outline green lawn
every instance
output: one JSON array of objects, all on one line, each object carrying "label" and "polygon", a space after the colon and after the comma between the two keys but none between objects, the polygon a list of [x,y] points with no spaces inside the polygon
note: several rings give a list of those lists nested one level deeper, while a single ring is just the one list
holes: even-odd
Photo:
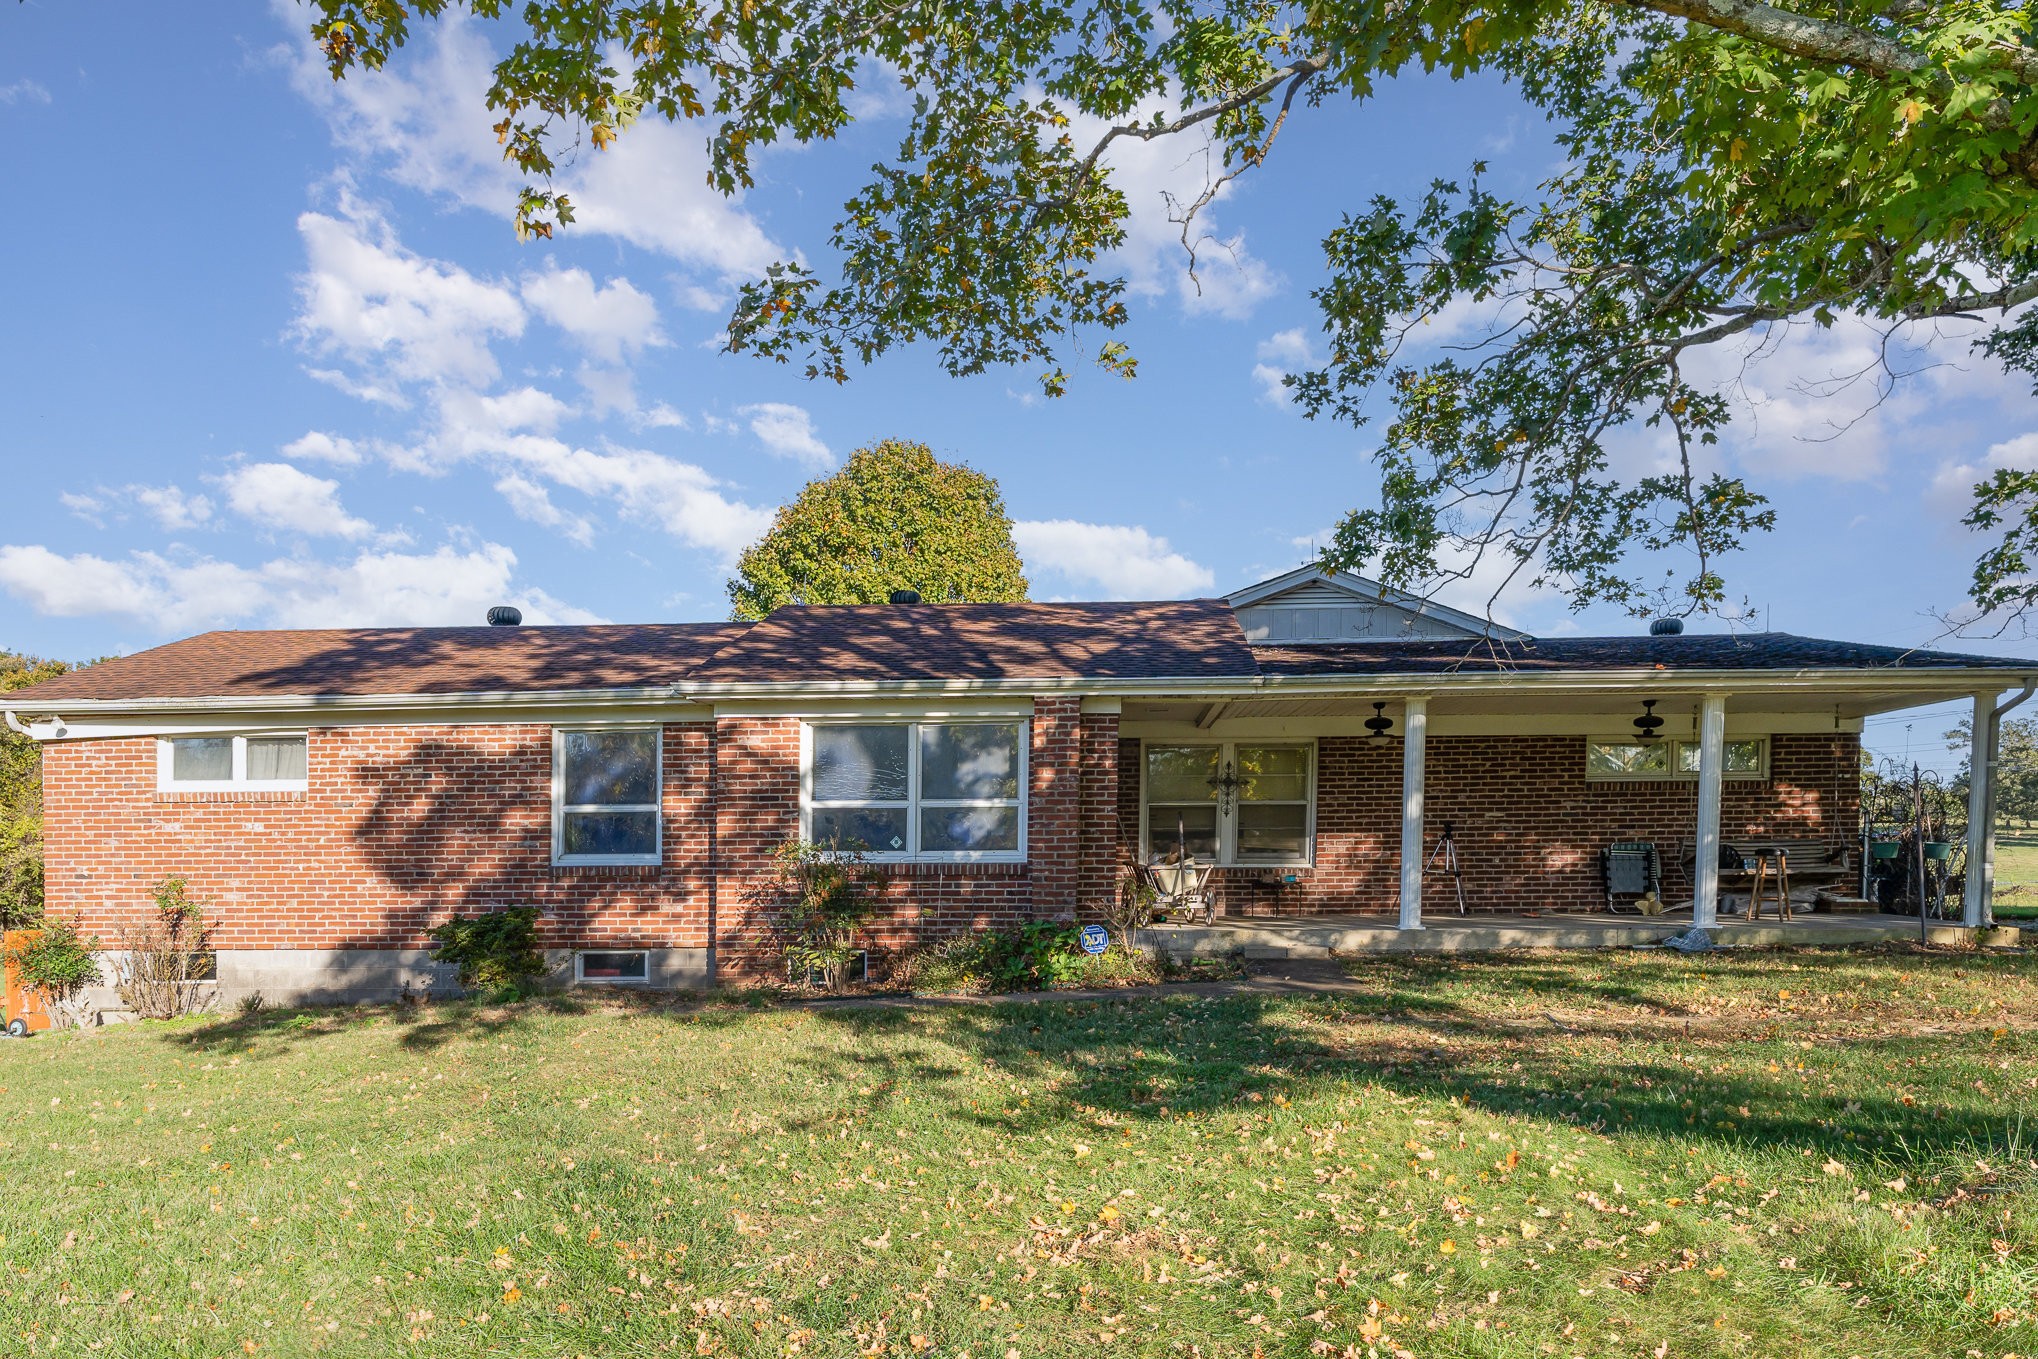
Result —
[{"label": "green lawn", "polygon": [[1354,962],[1362,993],[1334,998],[1201,996],[914,1009],[653,1005],[579,997],[512,1007],[274,1014],[0,1044],[0,1355],[966,1355],[1392,1356],[2029,1355],[2038,1350],[2038,1162],[2021,1112],[2038,1104],[2038,958],[1892,951],[1686,957],[1651,953]]}]

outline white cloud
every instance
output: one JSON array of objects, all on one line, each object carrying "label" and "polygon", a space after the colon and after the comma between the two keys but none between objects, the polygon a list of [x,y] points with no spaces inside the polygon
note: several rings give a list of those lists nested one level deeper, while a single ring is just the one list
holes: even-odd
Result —
[{"label": "white cloud", "polygon": [[1030,570],[1051,572],[1081,586],[1101,589],[1105,597],[1123,599],[1181,598],[1214,588],[1215,578],[1210,569],[1173,550],[1167,539],[1152,535],[1144,527],[1094,524],[1065,520],[1015,522],[1014,539]]},{"label": "white cloud", "polygon": [[[1230,197],[1236,180],[1223,186],[1190,225],[1190,239],[1196,246],[1195,277],[1191,276],[1179,218],[1223,170],[1221,152],[1203,126],[1190,131],[1149,141],[1120,137],[1103,153],[1110,180],[1127,201],[1126,239],[1113,253],[1134,293],[1153,297],[1173,292],[1186,310],[1242,319],[1282,285],[1277,273],[1247,248],[1243,230],[1226,234],[1217,221],[1216,206]],[[1109,128],[1103,120],[1075,114],[1067,131],[1081,149],[1093,146]],[[1151,101],[1130,115],[1126,122],[1176,112],[1166,101]]]},{"label": "white cloud", "polygon": [[[528,387],[493,397],[455,391],[440,392],[438,427],[414,447],[390,452],[391,461],[408,470],[434,474],[474,461],[496,470],[499,488],[525,518],[557,527],[579,542],[584,518],[552,503],[552,493],[563,489],[612,504],[620,517],[654,527],[687,544],[729,561],[768,527],[773,513],[729,497],[720,479],[697,465],[650,450],[606,444],[599,450],[576,446],[551,432],[572,409],[542,389]],[[542,505],[529,488],[546,490]]]},{"label": "white cloud", "polygon": [[648,346],[659,346],[668,343],[659,326],[655,302],[624,278],[617,278],[598,288],[586,270],[549,268],[546,273],[524,277],[521,289],[524,301],[542,316],[566,332],[594,358],[613,365]]},{"label": "white cloud", "polygon": [[770,402],[744,406],[738,409],[738,414],[750,416],[750,430],[774,456],[791,459],[819,469],[830,467],[834,461],[833,452],[816,436],[809,411],[801,407],[785,403]]},{"label": "white cloud", "polygon": [[281,447],[278,451],[281,456],[292,459],[329,462],[339,465],[359,465],[365,456],[354,440],[320,431],[309,431],[297,439]]},{"label": "white cloud", "polygon": [[48,89],[32,79],[23,79],[4,85],[0,85],[0,104],[33,103],[47,105],[53,101]]},{"label": "white cloud", "polygon": [[39,545],[0,545],[0,589],[42,614],[62,616],[116,615],[138,619],[164,634],[246,622],[281,627],[344,627],[481,623],[489,605],[517,603],[530,623],[603,621],[598,616],[514,581],[515,554],[507,547],[487,542],[467,551],[449,545],[429,554],[363,552],[347,561],[322,562],[290,557],[247,567],[206,557],[185,558],[138,551],[116,562],[88,554],[65,556]]},{"label": "white cloud", "polygon": [[316,477],[289,463],[248,463],[230,469],[219,480],[232,511],[269,530],[297,532],[310,536],[362,537],[372,532],[374,527],[365,520],[349,515],[340,502],[337,481]]},{"label": "white cloud", "polygon": [[1251,375],[1262,387],[1261,399],[1270,404],[1285,406],[1293,402],[1293,394],[1283,383],[1283,377],[1318,362],[1302,327],[1295,327],[1275,334],[1259,344],[1256,351],[1257,361]]},{"label": "white cloud", "polygon": [[[382,71],[355,70],[342,82],[331,81],[322,56],[309,39],[305,9],[285,2],[277,11],[293,35],[285,52],[297,92],[322,111],[340,151],[415,189],[446,196],[504,220],[513,212],[520,178],[504,161],[492,127],[500,116],[485,101],[497,55],[479,23],[452,13],[419,33],[398,60]],[[584,151],[576,162],[562,166],[554,185],[573,199],[577,219],[565,232],[609,234],[707,273],[720,282],[757,275],[789,253],[772,241],[748,212],[706,184],[707,154],[701,133],[646,113],[608,151]]]},{"label": "white cloud", "polygon": [[175,485],[156,486],[129,484],[115,488],[100,486],[90,493],[61,492],[58,501],[75,514],[99,527],[103,527],[107,515],[125,519],[124,507],[131,507],[147,515],[166,531],[176,532],[203,526],[211,520],[213,506],[205,495],[190,493]]},{"label": "white cloud", "polygon": [[591,519],[562,510],[552,500],[545,486],[519,473],[509,473],[496,480],[495,487],[518,517],[527,521],[558,530],[563,536],[583,547],[592,546],[595,525]]},{"label": "white cloud", "polygon": [[424,259],[404,249],[381,218],[350,204],[346,220],[308,211],[297,219],[307,252],[307,271],[299,279],[300,309],[295,332],[317,352],[339,355],[369,369],[369,384],[352,389],[365,399],[388,401],[393,382],[488,384],[500,371],[489,345],[494,338],[520,336],[526,317],[515,293],[504,284],[478,279],[457,265]]}]

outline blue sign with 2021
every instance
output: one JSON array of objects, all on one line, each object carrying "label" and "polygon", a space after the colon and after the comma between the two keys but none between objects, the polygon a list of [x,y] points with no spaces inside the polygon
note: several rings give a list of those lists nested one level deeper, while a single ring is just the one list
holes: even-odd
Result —
[{"label": "blue sign with 2021", "polygon": [[1108,933],[1102,925],[1091,924],[1083,927],[1080,934],[1080,944],[1085,952],[1092,955],[1099,955],[1106,951],[1109,941]]}]

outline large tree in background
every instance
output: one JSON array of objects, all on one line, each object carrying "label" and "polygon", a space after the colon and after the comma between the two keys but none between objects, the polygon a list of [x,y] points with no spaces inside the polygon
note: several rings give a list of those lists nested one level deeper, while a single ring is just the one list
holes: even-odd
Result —
[{"label": "large tree in background", "polygon": [[996,480],[967,466],[939,461],[925,445],[889,439],[853,453],[838,473],[810,482],[793,502],[779,510],[771,530],[743,554],[727,587],[736,619],[756,619],[786,604],[862,604],[887,602],[893,591],[914,589],[929,603],[1025,601],[1028,587]]},{"label": "large tree in background", "polygon": [[[31,739],[0,727],[0,926],[13,926],[33,921],[41,915],[43,898],[41,762],[39,749]],[[14,690],[68,672],[69,665],[0,651],[0,692]]]},{"label": "large tree in background", "polygon": [[[520,19],[489,96],[506,156],[532,177],[515,209],[519,229],[544,236],[573,219],[549,178],[566,145],[601,150],[643,115],[703,122],[714,186],[731,194],[750,184],[759,147],[829,138],[847,123],[858,80],[898,80],[914,99],[895,153],[843,208],[827,273],[787,262],[743,290],[728,343],[836,380],[893,347],[924,341],[952,374],[1026,364],[1056,393],[1073,354],[1129,375],[1135,359],[1111,334],[1126,322],[1125,283],[1104,261],[1125,236],[1127,209],[1108,168],[1114,141],[1209,136],[1221,152],[1206,195],[1177,207],[1185,246],[1197,248],[1195,217],[1225,181],[1275,160],[1283,121],[1412,69],[1499,73],[1550,118],[1564,161],[1538,192],[1518,201],[1492,193],[1477,165],[1410,202],[1374,197],[1325,225],[1327,363],[1291,379],[1307,412],[1354,423],[1379,420],[1380,498],[1343,519],[1326,564],[1379,569],[1393,583],[1425,589],[1497,555],[1508,575],[1632,609],[1724,607],[1720,557],[1774,520],[1762,496],[1706,453],[1730,418],[1724,394],[1691,360],[1712,346],[1858,316],[1890,332],[1951,317],[1981,322],[1980,347],[2015,371],[2038,373],[2038,320],[2012,310],[2038,295],[2031,210],[2038,187],[2038,60],[2027,6],[1993,0],[1448,0],[1300,5],[1256,0],[539,0],[464,0],[480,17]],[[1970,523],[1995,535],[1972,583],[1977,606],[2018,611],[2038,600],[2038,474],[2006,470],[1978,489]],[[313,0],[314,30],[335,75],[389,61],[416,17],[437,18],[456,0]],[[1494,322],[1444,357],[1403,349],[1431,318],[1472,310]],[[1614,472],[1608,445],[1623,434],[1660,441],[1668,471],[1627,477]],[[1319,180],[1343,166],[1293,167]]]}]

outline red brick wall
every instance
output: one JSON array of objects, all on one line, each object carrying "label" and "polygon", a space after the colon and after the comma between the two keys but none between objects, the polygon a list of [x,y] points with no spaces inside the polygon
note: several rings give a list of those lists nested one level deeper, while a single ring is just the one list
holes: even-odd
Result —
[{"label": "red brick wall", "polygon": [[[48,894],[52,908],[109,941],[147,909],[153,882],[180,873],[214,906],[219,948],[424,948],[425,930],[454,914],[519,903],[543,907],[549,946],[717,947],[719,964],[741,974],[779,966],[770,851],[798,833],[799,721],[789,718],[731,718],[665,728],[665,864],[655,868],[556,868],[550,864],[550,731],[544,726],[355,727],[311,732],[310,787],[304,794],[159,794],[154,743],[146,738],[56,744],[44,749]],[[1474,910],[1586,906],[1598,899],[1597,850],[1612,839],[1653,839],[1663,848],[1670,893],[1690,891],[1677,847],[1691,838],[1696,796],[1693,783],[1586,783],[1580,739],[1556,738],[1433,738],[1429,758],[1430,827],[1455,821]],[[872,942],[885,951],[928,937],[1072,914],[1093,916],[1138,847],[1139,742],[1119,739],[1115,715],[1082,715],[1074,698],[1037,699],[1033,720],[1028,863],[889,866],[888,893]],[[1319,744],[1318,861],[1293,888],[1260,887],[1251,869],[1221,874],[1221,904],[1232,914],[1394,909],[1401,748],[1336,737]],[[1855,833],[1857,742],[1848,736],[1775,736],[1769,780],[1726,784],[1726,837]],[[1448,908],[1449,882],[1431,879],[1428,910]]]},{"label": "red brick wall", "polygon": [[[1693,885],[1680,851],[1695,838],[1696,781],[1586,781],[1581,737],[1517,738],[1431,737],[1427,747],[1426,826],[1431,849],[1446,822],[1453,822],[1469,907],[1477,912],[1586,908],[1602,901],[1597,854],[1604,845],[1621,840],[1654,840],[1663,858],[1666,895],[1689,897]],[[1396,910],[1402,746],[1340,737],[1319,741],[1316,861],[1293,886],[1260,885],[1256,868],[1218,871],[1219,909],[1236,916]],[[1779,735],[1771,738],[1771,772],[1766,780],[1727,780],[1722,797],[1723,838],[1826,837],[1851,844],[1858,824],[1858,738],[1851,735]],[[1122,863],[1129,865],[1139,845],[1139,742],[1120,742],[1119,804]],[[1450,879],[1434,875],[1425,884],[1425,914],[1456,912]]]},{"label": "red brick wall", "polygon": [[166,875],[183,875],[217,920],[216,947],[326,949],[424,947],[426,929],[452,916],[502,905],[536,904],[546,911],[544,941],[552,947],[598,944],[702,947],[708,943],[710,730],[699,723],[664,728],[664,864],[657,868],[565,868],[550,864],[550,728],[543,726],[353,727],[310,731],[308,791],[301,793],[159,793],[154,740],[143,738],[56,744],[44,748],[48,905],[108,941],[147,912],[153,884]]}]

